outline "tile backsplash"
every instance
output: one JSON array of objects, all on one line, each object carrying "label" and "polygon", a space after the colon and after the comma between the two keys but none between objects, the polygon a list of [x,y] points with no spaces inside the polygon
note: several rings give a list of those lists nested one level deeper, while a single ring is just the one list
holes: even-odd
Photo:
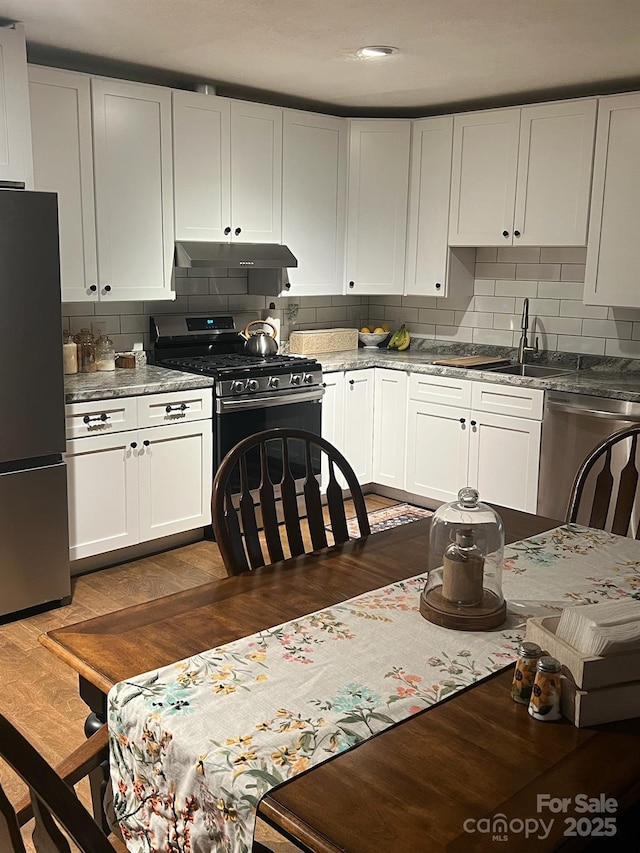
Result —
[{"label": "tile backsplash", "polygon": [[640,310],[585,306],[582,301],[586,248],[501,247],[477,249],[473,295],[464,297],[370,296],[331,296],[275,298],[248,295],[244,270],[175,270],[175,302],[63,303],[63,326],[75,333],[84,327],[108,333],[119,351],[132,349],[136,342],[149,347],[149,315],[172,313],[232,312],[240,329],[250,320],[264,316],[270,303],[275,303],[285,339],[292,327],[302,329],[356,326],[366,322],[406,323],[411,332],[427,339],[517,347],[524,296],[529,298],[530,334],[539,338],[540,349],[640,359]]}]

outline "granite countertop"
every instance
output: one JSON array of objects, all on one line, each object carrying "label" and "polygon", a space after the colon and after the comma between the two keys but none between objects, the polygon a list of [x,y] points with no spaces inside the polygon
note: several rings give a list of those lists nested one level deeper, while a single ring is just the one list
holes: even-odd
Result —
[{"label": "granite countertop", "polygon": [[[544,363],[566,368],[569,372],[559,376],[544,378],[522,377],[498,373],[487,370],[434,365],[433,361],[452,355],[450,351],[446,353],[434,349],[399,352],[370,348],[331,353],[320,353],[315,356],[322,365],[324,373],[370,367],[382,367],[420,373],[453,377],[457,376],[476,381],[493,382],[508,385],[576,393],[640,403],[640,361],[626,359],[585,357],[583,368],[576,369],[577,357],[574,355],[564,363],[560,353],[558,359]],[[496,351],[491,354],[504,355],[503,351]],[[458,350],[457,355],[467,354]]]},{"label": "granite countertop", "polygon": [[117,369],[113,371],[100,371],[93,373],[81,373],[65,376],[65,403],[89,402],[89,401],[176,391],[213,386],[215,380],[211,378],[150,365],[146,365],[131,369]]}]

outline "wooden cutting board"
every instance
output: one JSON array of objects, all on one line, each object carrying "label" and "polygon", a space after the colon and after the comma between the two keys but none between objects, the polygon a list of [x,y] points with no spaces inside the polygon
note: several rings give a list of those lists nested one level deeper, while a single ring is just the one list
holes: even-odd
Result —
[{"label": "wooden cutting board", "polygon": [[493,366],[510,363],[508,358],[501,357],[481,356],[477,355],[475,356],[468,356],[454,357],[446,359],[442,359],[431,362],[435,365],[472,368],[478,368],[484,366]]}]

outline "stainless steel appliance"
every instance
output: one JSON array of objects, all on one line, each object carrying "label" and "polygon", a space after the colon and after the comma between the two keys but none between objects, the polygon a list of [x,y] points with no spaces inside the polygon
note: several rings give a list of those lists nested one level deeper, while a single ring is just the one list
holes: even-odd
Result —
[{"label": "stainless steel appliance", "polygon": [[67,598],[70,593],[66,468],[62,460],[65,444],[57,204],[56,194],[0,189],[0,616]]},{"label": "stainless steel appliance", "polygon": [[[538,500],[538,514],[564,520],[573,481],[580,466],[587,455],[599,442],[613,433],[640,420],[640,404],[619,400],[565,392],[547,392],[543,422]],[[624,464],[621,456],[620,467]]]},{"label": "stainless steel appliance", "polygon": [[[151,335],[154,346],[154,361],[164,367],[213,377],[215,381],[213,392],[213,446],[214,472],[228,451],[242,439],[262,430],[279,427],[293,427],[321,434],[321,401],[324,391],[321,366],[315,359],[274,354],[265,358],[243,354],[244,339],[237,333],[233,316],[192,315],[165,315],[151,318]],[[259,479],[256,472],[250,479]]]}]

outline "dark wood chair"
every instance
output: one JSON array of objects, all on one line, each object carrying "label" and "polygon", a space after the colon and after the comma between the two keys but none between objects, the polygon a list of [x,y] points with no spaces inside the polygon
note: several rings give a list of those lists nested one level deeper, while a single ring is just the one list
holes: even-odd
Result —
[{"label": "dark wood chair", "polygon": [[[214,478],[212,498],[212,521],[214,533],[228,574],[233,575],[308,552],[344,542],[350,538],[345,509],[343,490],[338,478],[338,473],[342,475],[353,501],[360,536],[370,534],[370,528],[363,494],[354,472],[344,456],[325,439],[302,430],[278,428],[261,432],[242,441],[231,450],[222,462]],[[328,471],[326,503],[333,542],[328,539],[321,491],[318,478],[323,457]]]},{"label": "dark wood chair", "polygon": [[114,853],[114,850],[125,851],[124,845],[116,840],[113,846],[93,818],[77,798],[72,786],[108,759],[108,737],[105,725],[76,750],[55,770],[49,765],[16,727],[0,714],[0,756],[22,779],[29,788],[30,796],[14,807],[0,786],[0,850],[9,853],[26,853],[20,827],[35,816],[33,842],[36,850],[46,853],[70,853],[71,847],[55,821],[60,824],[82,853]]},{"label": "dark wood chair", "polygon": [[578,523],[624,536],[640,539],[640,497],[638,467],[638,437],[640,433],[640,425],[621,429],[599,443],[584,460],[575,478],[570,497],[566,517],[567,522]]}]

